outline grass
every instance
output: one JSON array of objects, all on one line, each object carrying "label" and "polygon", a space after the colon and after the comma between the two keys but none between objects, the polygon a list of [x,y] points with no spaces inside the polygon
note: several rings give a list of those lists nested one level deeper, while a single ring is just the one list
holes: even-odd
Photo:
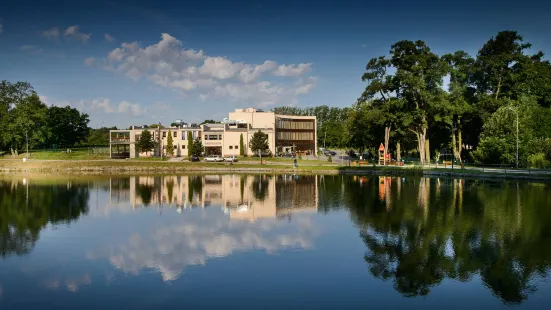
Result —
[{"label": "grass", "polygon": [[[88,149],[84,150],[74,150],[70,153],[62,151],[53,152],[51,151],[40,151],[42,150],[28,152],[30,153],[29,159],[37,160],[92,160],[109,159],[109,154],[89,154]],[[22,152],[17,155],[13,155],[6,153],[0,156],[1,159],[21,159],[27,156],[27,152]]]}]

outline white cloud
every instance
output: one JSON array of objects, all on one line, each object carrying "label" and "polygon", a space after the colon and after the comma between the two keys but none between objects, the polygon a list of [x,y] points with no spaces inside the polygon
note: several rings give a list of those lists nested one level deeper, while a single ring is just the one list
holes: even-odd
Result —
[{"label": "white cloud", "polygon": [[70,26],[65,30],[64,35],[66,37],[72,38],[80,41],[84,43],[88,42],[91,36],[91,34],[87,34],[79,32],[79,26],[75,25],[71,26]]},{"label": "white cloud", "polygon": [[104,36],[107,41],[111,42],[115,41],[115,38],[109,34],[107,33],[106,32]]},{"label": "white cloud", "polygon": [[111,104],[109,99],[93,99],[92,101],[87,104],[87,106],[93,110],[100,110],[105,113],[111,113],[115,112],[115,109]]},{"label": "white cloud", "polygon": [[131,103],[127,101],[123,101],[119,103],[117,110],[118,113],[129,113],[133,116],[138,116],[143,115],[146,111],[146,110],[142,108],[139,104]]},{"label": "white cloud", "polygon": [[311,70],[311,63],[300,63],[302,64],[288,65],[280,65],[273,73],[274,75],[284,77],[295,77],[300,76],[307,73]]},{"label": "white cloud", "polygon": [[24,45],[19,48],[23,51],[29,52],[34,54],[42,52],[42,49],[39,48],[33,45]]},{"label": "white cloud", "polygon": [[92,66],[95,62],[95,58],[91,57],[87,58],[86,58],[84,62],[87,66]]},{"label": "white cloud", "polygon": [[[311,70],[312,63],[290,64],[279,64],[274,61],[267,60],[259,64],[253,64],[242,62],[234,62],[227,57],[221,56],[206,55],[202,50],[189,49],[184,47],[181,41],[168,34],[162,33],[160,41],[154,44],[143,46],[138,42],[124,42],[101,59],[89,60],[85,61],[89,66],[93,64],[100,68],[119,72],[134,80],[144,79],[155,85],[179,92],[183,96],[196,95],[199,99],[206,102],[212,99],[228,99],[235,102],[244,101],[240,103],[252,106],[265,106],[277,104],[288,104],[296,101],[296,96],[306,94],[314,88],[316,79],[311,79],[304,83],[300,78]],[[273,76],[282,77],[275,82]],[[298,79],[299,90],[295,84]]]},{"label": "white cloud", "polygon": [[52,39],[56,40],[59,39],[60,35],[60,32],[58,28],[56,27],[52,27],[51,29],[43,31],[42,34],[42,36],[48,39]]}]

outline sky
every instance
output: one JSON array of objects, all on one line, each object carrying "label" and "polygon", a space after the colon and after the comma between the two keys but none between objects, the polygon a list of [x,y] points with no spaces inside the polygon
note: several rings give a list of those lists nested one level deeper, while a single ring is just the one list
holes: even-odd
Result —
[{"label": "sky", "polygon": [[474,56],[485,42],[501,30],[516,30],[532,45],[532,50],[551,54],[551,2],[545,1],[421,1],[287,1],[149,1],[111,0],[84,1],[29,0],[25,1],[0,1],[0,80],[29,81],[47,105],[70,106],[90,115],[90,127],[109,126],[126,127],[133,125],[159,123],[168,124],[177,119],[195,123],[210,119],[220,120],[237,108],[254,107],[268,110],[277,106],[290,105],[300,107],[323,105],[345,107],[352,105],[366,87],[361,77],[370,58],[388,54],[391,44],[400,40],[424,40],[437,55],[462,49]]}]

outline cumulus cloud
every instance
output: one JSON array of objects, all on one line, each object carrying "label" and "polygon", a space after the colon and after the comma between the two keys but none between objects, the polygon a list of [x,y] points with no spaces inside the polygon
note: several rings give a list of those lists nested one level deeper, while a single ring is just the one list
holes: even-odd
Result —
[{"label": "cumulus cloud", "polygon": [[115,41],[115,38],[109,34],[107,33],[106,32],[104,36],[106,40],[107,41],[111,42]]},{"label": "cumulus cloud", "polygon": [[[311,71],[312,63],[288,64],[279,64],[274,61],[267,60],[259,64],[253,64],[242,62],[233,62],[229,57],[208,55],[201,50],[189,49],[184,47],[181,41],[167,33],[163,33],[159,42],[144,47],[138,42],[124,42],[101,59],[89,60],[84,61],[88,65],[94,65],[100,68],[119,72],[134,80],[144,79],[155,85],[163,87],[185,94],[194,94],[204,101],[224,99],[231,101],[245,101],[253,106],[267,106],[280,103],[288,104],[296,101],[296,96],[309,93],[315,87],[315,80],[310,80],[297,86],[296,81]],[[273,80],[275,75],[281,79]]]},{"label": "cumulus cloud", "polygon": [[122,101],[117,104],[112,104],[110,99],[101,98],[97,98],[90,101],[81,101],[82,105],[94,111],[100,111],[104,113],[120,113],[129,114],[133,116],[138,116],[143,115],[146,111],[140,104],[133,103],[126,101]]},{"label": "cumulus cloud", "polygon": [[311,69],[311,63],[301,63],[303,64],[289,65],[281,65],[272,73],[276,76],[287,77],[295,77],[300,76],[310,71]]},{"label": "cumulus cloud", "polygon": [[59,39],[60,35],[60,31],[59,28],[55,27],[53,27],[49,29],[42,32],[42,36],[48,39],[52,39],[56,40]]},{"label": "cumulus cloud", "polygon": [[91,36],[91,34],[87,34],[79,32],[79,26],[75,25],[71,26],[70,26],[65,30],[64,35],[66,37],[75,39],[80,41],[84,43],[88,42]]}]

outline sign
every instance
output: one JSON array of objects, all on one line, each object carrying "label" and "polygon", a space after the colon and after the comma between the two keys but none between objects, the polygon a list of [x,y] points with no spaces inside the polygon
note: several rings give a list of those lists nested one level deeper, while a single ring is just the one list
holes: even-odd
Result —
[{"label": "sign", "polygon": [[379,149],[379,151],[384,151],[385,149],[383,144],[381,142]]}]

